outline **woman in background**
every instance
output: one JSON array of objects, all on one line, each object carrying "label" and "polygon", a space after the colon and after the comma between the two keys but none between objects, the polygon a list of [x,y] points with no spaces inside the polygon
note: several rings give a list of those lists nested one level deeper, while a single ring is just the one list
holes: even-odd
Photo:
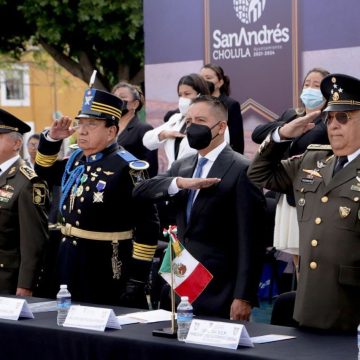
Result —
[{"label": "woman in background", "polygon": [[143,144],[150,150],[158,149],[160,146],[164,146],[164,149],[167,159],[169,169],[171,164],[177,159],[191,155],[197,152],[197,150],[191,148],[185,135],[186,126],[185,115],[189,107],[192,100],[201,95],[210,95],[209,87],[206,81],[196,74],[190,74],[185,76],[181,77],[177,85],[177,91],[179,98],[179,107],[180,113],[174,113],[167,122],[154,129],[147,132],[143,138]]},{"label": "woman in background", "polygon": [[145,133],[153,128],[150,124],[142,122],[137,115],[144,105],[144,97],[140,88],[134,85],[125,82],[121,82],[113,87],[112,93],[122,100],[126,102],[126,108],[123,109],[121,118],[119,122],[119,126],[118,143],[137,158],[148,162],[150,166],[148,172],[150,177],[157,175],[158,169],[158,163],[157,150],[150,150],[143,145],[142,140]]},{"label": "woman in background", "polygon": [[[262,142],[271,131],[299,117],[317,110],[323,109],[326,105],[325,101],[320,90],[320,84],[323,78],[329,74],[327,70],[320,68],[312,68],[306,75],[302,87],[300,98],[302,106],[296,109],[291,108],[284,112],[280,118],[272,122],[262,125],[257,126],[252,135],[252,140],[256,143],[261,144]],[[274,246],[278,250],[284,251],[293,255],[296,269],[298,269],[299,256],[299,233],[297,217],[294,196],[293,192],[289,194],[277,194],[278,200],[275,215]],[[288,152],[284,158],[287,158],[304,153],[310,144],[329,144],[326,127],[322,120],[321,115],[315,121],[315,127],[309,131],[294,139],[293,140]]]},{"label": "woman in background", "polygon": [[219,66],[214,64],[205,64],[199,73],[205,80],[214,83],[214,90],[211,95],[218,98],[224,103],[228,110],[228,124],[230,139],[230,145],[233,150],[243,154],[244,152],[244,138],[243,121],[239,102],[230,97],[230,78],[224,74],[224,70]]}]

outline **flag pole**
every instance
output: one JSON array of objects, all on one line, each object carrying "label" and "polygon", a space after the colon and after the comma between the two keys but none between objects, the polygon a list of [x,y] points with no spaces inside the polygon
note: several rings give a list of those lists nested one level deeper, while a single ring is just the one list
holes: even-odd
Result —
[{"label": "flag pole", "polygon": [[170,233],[170,239],[171,245],[170,249],[171,249],[170,253],[170,257],[171,271],[170,270],[171,278],[171,286],[170,284],[171,290],[170,288],[171,294],[171,327],[172,333],[176,333],[175,320],[175,301],[174,282],[174,278],[173,259],[173,239]]},{"label": "flag pole", "polygon": [[174,280],[173,259],[174,261],[173,252],[173,233],[172,235],[173,226],[170,225],[166,232],[169,237],[169,241],[170,247],[169,245],[170,255],[170,287],[171,309],[171,327],[169,328],[156,329],[152,331],[153,336],[165,337],[170,338],[177,338],[177,329],[175,319],[175,299],[174,284]]}]

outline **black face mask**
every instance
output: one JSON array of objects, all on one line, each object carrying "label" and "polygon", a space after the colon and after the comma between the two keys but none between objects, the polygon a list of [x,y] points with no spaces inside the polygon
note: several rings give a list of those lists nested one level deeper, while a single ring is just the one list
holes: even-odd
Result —
[{"label": "black face mask", "polygon": [[[192,124],[187,128],[186,132],[188,140],[190,147],[196,149],[196,150],[200,150],[205,148],[208,147],[213,138],[212,136],[211,129],[212,129],[219,124],[219,122],[210,128],[208,126],[204,125],[196,124]],[[217,133],[214,138],[218,135]]]}]

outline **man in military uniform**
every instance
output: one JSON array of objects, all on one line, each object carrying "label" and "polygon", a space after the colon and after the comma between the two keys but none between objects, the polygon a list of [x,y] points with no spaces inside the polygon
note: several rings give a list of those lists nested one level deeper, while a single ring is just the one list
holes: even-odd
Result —
[{"label": "man in military uniform", "polygon": [[15,294],[21,296],[31,296],[36,284],[39,274],[44,247],[48,239],[48,228],[46,208],[48,197],[46,185],[38,177],[35,173],[20,157],[19,153],[23,143],[23,134],[30,131],[31,127],[6,111],[0,109],[0,294]]},{"label": "man in military uniform", "polygon": [[273,190],[286,192],[293,187],[296,201],[300,232],[300,275],[295,304],[294,317],[301,326],[344,331],[354,331],[360,321],[360,162],[360,80],[346,75],[332,74],[322,80],[321,88],[323,95],[328,101],[328,105],[323,112],[331,145],[310,145],[304,155],[281,161],[282,155],[291,144],[291,140],[315,126],[312,121],[320,114],[315,112],[278,128],[265,140],[249,170],[248,174],[251,180]]},{"label": "man in military uniform", "polygon": [[[132,188],[145,177],[146,163],[137,159],[118,145],[116,141],[123,102],[117,97],[90,87],[85,92],[82,107],[74,127],[70,118],[65,116],[53,123],[50,129],[41,135],[35,167],[41,177],[47,180],[50,186],[61,183],[60,209],[62,220],[62,232],[64,236],[59,248],[59,281],[68,285],[74,300],[102,304],[113,304],[143,308],[147,307],[144,287],[148,277],[159,234],[157,211],[151,203],[137,202],[132,199]],[[79,149],[73,152],[68,160],[56,160],[63,140],[74,133],[76,130]]]}]

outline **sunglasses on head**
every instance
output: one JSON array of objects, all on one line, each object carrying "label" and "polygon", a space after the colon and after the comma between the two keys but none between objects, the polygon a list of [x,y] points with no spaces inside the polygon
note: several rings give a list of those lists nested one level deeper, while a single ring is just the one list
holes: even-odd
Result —
[{"label": "sunglasses on head", "polygon": [[351,118],[350,113],[346,112],[336,112],[332,113],[328,112],[324,112],[322,115],[324,123],[328,126],[333,122],[334,118],[335,118],[338,123],[342,125],[345,125]]}]

